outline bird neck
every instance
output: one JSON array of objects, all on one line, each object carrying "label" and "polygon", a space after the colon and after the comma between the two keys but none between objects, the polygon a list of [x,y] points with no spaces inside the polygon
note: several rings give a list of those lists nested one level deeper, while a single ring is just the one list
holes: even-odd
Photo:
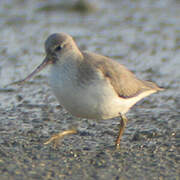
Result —
[{"label": "bird neck", "polygon": [[83,60],[83,55],[79,49],[77,48],[79,47],[74,46],[73,48],[69,48],[67,52],[62,56],[64,57],[59,57],[60,59],[61,60],[57,61],[57,65],[65,66],[69,67],[67,66],[78,66],[78,64],[80,64]]}]

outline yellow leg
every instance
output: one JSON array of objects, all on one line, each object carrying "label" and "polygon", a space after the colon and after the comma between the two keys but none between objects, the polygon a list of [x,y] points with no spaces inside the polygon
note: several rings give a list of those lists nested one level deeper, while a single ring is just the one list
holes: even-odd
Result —
[{"label": "yellow leg", "polygon": [[120,141],[126,126],[128,120],[124,114],[120,114],[121,116],[121,120],[119,133],[116,141],[116,147],[119,147],[120,145]]},{"label": "yellow leg", "polygon": [[58,140],[62,138],[67,135],[74,134],[78,133],[76,132],[78,131],[73,129],[71,130],[67,130],[54,135],[47,141],[43,144],[45,145],[50,144],[52,141],[54,145],[54,148],[56,148],[58,144]]}]

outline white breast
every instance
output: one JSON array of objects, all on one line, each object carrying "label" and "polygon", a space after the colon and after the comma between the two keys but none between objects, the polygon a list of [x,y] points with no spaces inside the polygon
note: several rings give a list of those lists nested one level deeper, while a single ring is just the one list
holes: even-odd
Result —
[{"label": "white breast", "polygon": [[[71,67],[71,71],[67,71],[67,69],[63,67],[57,66],[52,66],[51,70],[50,79],[50,84],[55,95],[59,101],[62,106],[73,115],[84,118],[97,119],[108,119],[119,116],[119,113],[126,113],[132,105],[133,105],[142,98],[141,96],[133,98],[125,99],[121,98],[118,96],[109,82],[103,78],[101,74],[99,74],[98,78],[90,84],[82,85],[78,85],[76,81],[76,72]],[[146,96],[148,95],[144,95],[144,97]]]}]

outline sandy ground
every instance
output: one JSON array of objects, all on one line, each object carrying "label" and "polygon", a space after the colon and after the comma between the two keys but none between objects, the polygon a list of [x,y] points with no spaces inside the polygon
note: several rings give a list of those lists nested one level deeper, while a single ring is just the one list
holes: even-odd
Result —
[{"label": "sandy ground", "polygon": [[[180,58],[180,10],[180,1],[176,0],[162,1],[144,0],[134,1],[110,1],[102,0],[96,4],[92,2],[96,9],[83,13],[77,12],[70,3],[66,6],[57,5],[58,1],[22,1],[18,0],[1,1],[0,14],[1,27],[0,44],[0,76],[1,80],[0,89],[0,180],[54,179],[77,180],[81,179],[120,180],[138,179],[153,180],[178,180],[180,176],[179,170],[180,134]],[[22,78],[32,71],[43,59],[44,55],[43,43],[47,36],[54,32],[65,32],[70,34],[74,37],[81,48],[100,53],[111,57],[125,65],[143,79],[150,80],[166,88],[164,92],[157,93],[141,101],[127,114],[129,121],[123,137],[120,149],[115,149],[114,144],[119,127],[120,118],[99,122],[73,117],[60,106],[52,93],[47,81],[48,72],[46,70],[22,86],[14,86],[4,89],[3,86],[8,83]],[[69,136],[60,141],[59,146],[55,149],[50,145],[42,144],[53,134],[68,129],[76,124],[78,128],[78,134]]]}]

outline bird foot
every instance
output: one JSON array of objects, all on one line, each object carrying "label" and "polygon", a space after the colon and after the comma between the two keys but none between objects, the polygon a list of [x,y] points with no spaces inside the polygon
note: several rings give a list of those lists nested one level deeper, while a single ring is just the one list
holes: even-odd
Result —
[{"label": "bird foot", "polygon": [[49,140],[44,143],[44,145],[50,144],[52,142],[53,143],[53,147],[56,149],[59,143],[58,144],[58,140],[62,138],[66,135],[75,134],[77,133],[77,130],[73,130],[75,129],[71,130],[68,130],[61,132],[57,134],[54,134]]}]

